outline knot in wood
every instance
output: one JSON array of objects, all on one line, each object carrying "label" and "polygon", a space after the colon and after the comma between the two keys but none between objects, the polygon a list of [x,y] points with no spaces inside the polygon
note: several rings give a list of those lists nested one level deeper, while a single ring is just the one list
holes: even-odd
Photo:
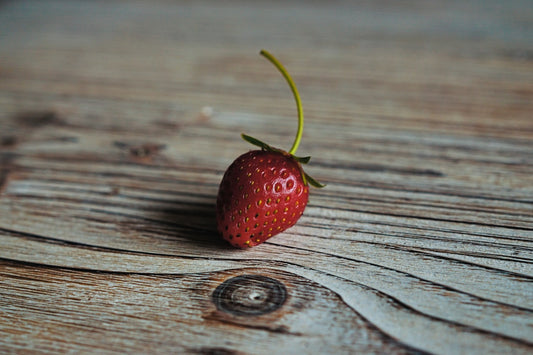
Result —
[{"label": "knot in wood", "polygon": [[218,286],[213,293],[213,301],[218,309],[224,312],[240,316],[255,316],[273,312],[282,306],[286,300],[287,292],[285,286],[280,282],[272,278],[260,275],[242,275],[227,280]]}]

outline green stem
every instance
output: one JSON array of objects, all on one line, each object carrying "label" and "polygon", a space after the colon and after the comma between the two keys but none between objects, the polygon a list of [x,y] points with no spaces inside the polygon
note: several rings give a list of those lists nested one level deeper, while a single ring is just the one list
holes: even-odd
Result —
[{"label": "green stem", "polygon": [[281,63],[271,54],[265,50],[261,50],[260,54],[269,60],[281,73],[284,77],[288,83],[291,89],[295,99],[297,107],[298,113],[298,128],[295,139],[289,153],[293,155],[295,154],[297,150],[301,140],[303,132],[303,122],[304,124],[303,110],[299,94],[295,84],[287,71]]}]

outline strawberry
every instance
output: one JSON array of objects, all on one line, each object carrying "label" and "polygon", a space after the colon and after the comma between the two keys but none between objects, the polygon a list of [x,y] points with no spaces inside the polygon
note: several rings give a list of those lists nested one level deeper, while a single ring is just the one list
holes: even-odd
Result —
[{"label": "strawberry", "polygon": [[303,129],[303,113],[298,92],[292,79],[281,63],[267,51],[263,50],[259,53],[273,63],[286,79],[294,95],[298,111],[298,129],[295,141],[289,152],[273,147],[255,138],[242,134],[243,139],[262,149],[250,151],[237,158],[229,167],[224,175],[219,188],[216,213],[218,230],[224,239],[234,246],[241,248],[251,247],[262,243],[271,237],[294,225],[303,213],[308,201],[309,190],[308,183],[318,188],[323,186],[304,172],[301,165],[309,162],[310,157],[298,157],[294,155],[299,145]]}]

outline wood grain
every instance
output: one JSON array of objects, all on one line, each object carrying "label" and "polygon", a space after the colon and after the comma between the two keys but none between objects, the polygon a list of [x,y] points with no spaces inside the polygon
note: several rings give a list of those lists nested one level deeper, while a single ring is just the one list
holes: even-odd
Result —
[{"label": "wood grain", "polygon": [[[529,1],[363,2],[258,2],[116,1],[103,2],[73,1],[0,1],[0,353],[126,352],[131,353],[269,354],[276,353],[497,353],[531,353],[533,349],[533,27],[533,8]],[[296,226],[253,250],[234,250],[217,236],[213,210],[219,182],[227,165],[250,147],[238,137],[242,131],[287,149],[295,133],[296,114],[290,91],[274,68],[257,54],[262,47],[270,50],[286,64],[301,92],[307,122],[299,154],[313,156],[307,172],[329,186],[311,191],[309,206]],[[219,306],[222,300],[253,310],[249,315]],[[233,283],[234,296],[220,296],[220,286]],[[285,297],[273,297],[278,284]],[[257,314],[255,306],[269,311]]]}]

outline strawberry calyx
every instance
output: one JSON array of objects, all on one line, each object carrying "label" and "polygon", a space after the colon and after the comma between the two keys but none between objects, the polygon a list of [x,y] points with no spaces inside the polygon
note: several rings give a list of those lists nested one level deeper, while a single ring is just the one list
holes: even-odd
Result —
[{"label": "strawberry calyx", "polygon": [[280,153],[297,161],[302,175],[303,180],[305,185],[309,184],[317,188],[322,188],[326,186],[326,185],[319,182],[306,173],[301,166],[301,164],[306,164],[310,161],[311,157],[310,156],[302,157],[298,157],[291,153],[278,148],[273,147],[270,145],[258,139],[242,133],[241,136],[244,140],[252,144],[261,148],[260,150]]},{"label": "strawberry calyx", "polygon": [[293,158],[300,163],[305,164],[306,164],[310,161],[311,157],[309,156],[303,157],[299,157],[285,151],[281,149],[273,147],[264,142],[243,133],[241,136],[244,140],[252,144],[261,148],[266,151],[278,152],[283,154],[285,155],[289,155]]}]

